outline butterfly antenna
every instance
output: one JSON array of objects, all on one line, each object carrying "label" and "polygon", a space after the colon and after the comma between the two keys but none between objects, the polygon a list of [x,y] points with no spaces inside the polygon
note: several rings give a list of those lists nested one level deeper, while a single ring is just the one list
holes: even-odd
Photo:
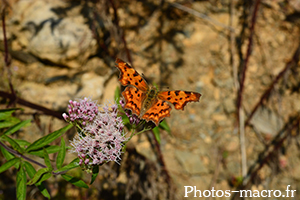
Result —
[{"label": "butterfly antenna", "polygon": [[158,87],[159,91],[162,91],[169,90],[171,89],[167,86],[160,86],[162,87]]}]

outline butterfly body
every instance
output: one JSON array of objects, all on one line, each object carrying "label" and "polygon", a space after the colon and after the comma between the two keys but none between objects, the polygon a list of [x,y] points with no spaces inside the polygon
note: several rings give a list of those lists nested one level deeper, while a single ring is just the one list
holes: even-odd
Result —
[{"label": "butterfly body", "polygon": [[195,102],[199,101],[201,94],[194,92],[175,90],[177,91],[160,91],[155,87],[148,84],[138,72],[125,62],[117,58],[116,61],[117,65],[115,66],[121,71],[120,75],[119,80],[123,86],[127,86],[122,93],[125,100],[125,104],[124,108],[132,111],[132,113],[147,121],[151,121],[158,125],[160,121],[166,117],[170,116],[171,106],[166,102],[168,102],[174,105],[175,109],[179,109],[183,110],[185,105],[189,102]]},{"label": "butterfly body", "polygon": [[149,90],[149,91],[146,92],[145,97],[142,102],[141,110],[140,115],[139,117],[142,118],[143,116],[147,111],[148,110],[157,102],[158,91],[157,90],[154,86],[151,86]]}]

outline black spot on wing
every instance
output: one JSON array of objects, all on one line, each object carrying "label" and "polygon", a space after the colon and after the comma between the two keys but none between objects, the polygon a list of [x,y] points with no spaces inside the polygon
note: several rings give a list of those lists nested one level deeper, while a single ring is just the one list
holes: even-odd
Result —
[{"label": "black spot on wing", "polygon": [[180,92],[181,91],[176,90],[178,91],[175,91],[175,95],[178,96]]},{"label": "black spot on wing", "polygon": [[[134,103],[133,101],[129,101],[129,103],[127,104],[128,108],[130,108],[130,109],[135,109],[138,110],[139,113],[140,109],[138,108],[137,104]],[[130,104],[128,105],[128,104]],[[129,105],[131,105],[129,106]]]},{"label": "black spot on wing", "polygon": [[171,97],[168,97],[167,100],[171,100]]},{"label": "black spot on wing", "polygon": [[170,93],[172,92],[168,91],[168,95],[172,94]]},{"label": "black spot on wing", "polygon": [[137,71],[134,71],[136,72],[132,75],[135,77],[139,75]]}]

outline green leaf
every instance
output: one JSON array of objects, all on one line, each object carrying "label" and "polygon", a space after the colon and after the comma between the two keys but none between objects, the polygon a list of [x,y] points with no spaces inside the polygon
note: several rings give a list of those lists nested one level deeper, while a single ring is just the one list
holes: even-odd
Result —
[{"label": "green leaf", "polygon": [[124,115],[121,116],[122,118],[123,123],[126,127],[130,129],[131,125],[128,117],[124,114]]},{"label": "green leaf", "polygon": [[33,178],[36,172],[35,168],[30,164],[32,163],[30,163],[26,161],[25,160],[24,164],[26,171],[30,178]]},{"label": "green leaf", "polygon": [[159,129],[160,128],[166,131],[170,134],[171,132],[170,128],[166,121],[167,120],[163,120],[159,125]]},{"label": "green leaf", "polygon": [[44,153],[44,157],[45,163],[48,168],[53,169],[50,161],[49,154],[48,154],[46,149],[45,148],[43,149]]},{"label": "green leaf", "polygon": [[15,139],[13,140],[19,144],[21,148],[27,148],[31,143],[25,140],[17,139]]},{"label": "green leaf", "polygon": [[44,185],[44,184],[37,185],[36,183],[36,185],[40,191],[43,195],[44,196],[49,199],[51,198],[51,197],[46,188]]},{"label": "green leaf", "polygon": [[72,162],[65,166],[53,172],[58,173],[70,170],[71,169],[81,166],[79,164],[79,158],[75,158]]},{"label": "green leaf", "polygon": [[2,138],[6,141],[9,142],[13,149],[19,152],[19,153],[23,153],[24,152],[24,148],[23,150],[18,143],[11,138],[5,135],[2,135],[1,138]]},{"label": "green leaf", "polygon": [[95,181],[97,176],[98,176],[99,170],[99,166],[95,165],[92,170],[92,175],[90,184],[91,184]]},{"label": "green leaf", "polygon": [[50,143],[62,135],[68,130],[74,126],[71,124],[70,124],[65,127],[47,135],[39,139],[30,145],[26,150],[26,152],[31,152],[29,151],[35,150],[41,148]]},{"label": "green leaf", "polygon": [[[46,145],[44,148],[47,150],[48,154],[56,153],[59,152],[60,148],[60,146],[56,145]],[[43,149],[40,149],[36,150],[29,152],[29,154],[41,157],[42,159],[44,156]]]},{"label": "green leaf", "polygon": [[119,103],[121,91],[120,92],[120,87],[116,87],[114,95],[114,98],[117,103]]},{"label": "green leaf", "polygon": [[57,156],[56,161],[56,165],[58,169],[62,167],[65,157],[66,153],[65,142],[62,136],[61,140],[61,144],[60,149]]},{"label": "green leaf", "polygon": [[[35,169],[29,162],[25,161],[24,164],[26,170],[28,175],[29,175],[30,178],[33,178],[35,173],[36,173],[36,170]],[[43,195],[47,198],[49,199],[51,198],[50,195],[43,184],[37,185],[39,184],[35,184]]]},{"label": "green leaf", "polygon": [[39,170],[34,174],[34,177],[26,184],[30,185],[34,184],[38,182],[42,176],[44,174],[51,171],[53,169],[47,168],[43,168]]},{"label": "green leaf", "polygon": [[83,181],[79,179],[66,174],[62,174],[61,176],[66,180],[76,186],[84,188],[88,188],[88,185]]},{"label": "green leaf", "polygon": [[9,160],[14,158],[15,156],[6,150],[6,149],[1,146],[0,145],[0,149],[2,153],[6,160]]},{"label": "green leaf", "polygon": [[18,123],[4,132],[4,135],[10,135],[14,133],[20,129],[25,126],[32,121],[30,120],[24,120],[26,121],[22,121]]},{"label": "green leaf", "polygon": [[21,164],[18,173],[17,171],[16,183],[17,181],[16,185],[17,184],[16,188],[17,198],[19,200],[25,200],[26,198],[26,175],[25,171],[23,167],[23,164]]},{"label": "green leaf", "polygon": [[4,164],[0,166],[0,173],[4,172],[5,171],[14,165],[18,162],[20,162],[20,158],[15,158],[11,159],[4,163]]},{"label": "green leaf", "polygon": [[5,120],[1,120],[0,123],[0,129],[10,127],[15,125],[21,121],[22,120],[17,119],[19,118],[11,117],[6,118]]},{"label": "green leaf", "polygon": [[6,109],[0,110],[0,129],[10,127],[15,125],[16,124],[20,122],[20,120],[12,116],[12,113],[19,109],[17,109],[13,108],[15,109]]},{"label": "green leaf", "polygon": [[48,179],[52,176],[51,172],[46,172],[48,173],[43,174],[39,180],[35,185],[41,185],[43,181],[47,180]]},{"label": "green leaf", "polygon": [[153,131],[153,132],[156,139],[159,144],[160,144],[161,141],[160,136],[160,132],[158,127],[157,126],[151,130]]},{"label": "green leaf", "polygon": [[4,120],[10,117],[14,111],[15,113],[15,111],[20,109],[17,108],[14,108],[10,109],[1,109],[0,112],[0,121],[3,120]]}]

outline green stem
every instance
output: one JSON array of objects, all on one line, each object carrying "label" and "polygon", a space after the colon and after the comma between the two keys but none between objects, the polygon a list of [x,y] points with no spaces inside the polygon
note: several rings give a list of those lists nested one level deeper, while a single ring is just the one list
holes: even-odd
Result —
[{"label": "green stem", "polygon": [[134,135],[134,133],[135,129],[132,129],[131,134],[127,141],[124,142],[124,147],[127,143],[128,142],[129,142]]},{"label": "green stem", "polygon": [[126,142],[124,142],[124,145],[128,144],[126,143],[130,141],[133,136],[140,134],[149,130],[151,130],[151,127],[147,127],[149,128],[145,128],[139,132],[135,133],[134,134],[135,129],[132,129],[131,135],[130,136]]},{"label": "green stem", "polygon": [[82,128],[80,127],[78,123],[76,123],[76,127],[82,132]]},{"label": "green stem", "polygon": [[144,128],[143,130],[133,135],[137,135],[152,129],[151,127],[147,127],[149,128]]}]

